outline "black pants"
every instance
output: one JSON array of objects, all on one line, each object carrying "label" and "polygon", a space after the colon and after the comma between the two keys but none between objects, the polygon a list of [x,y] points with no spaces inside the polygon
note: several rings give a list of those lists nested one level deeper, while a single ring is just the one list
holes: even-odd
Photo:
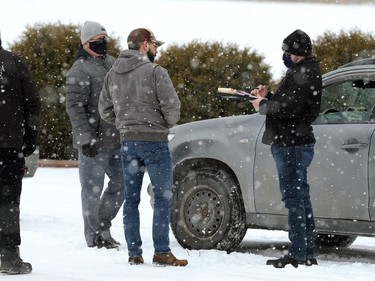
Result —
[{"label": "black pants", "polygon": [[19,208],[20,202],[20,198],[22,187],[22,179],[24,172],[24,166],[25,162],[24,157],[20,154],[20,150],[0,148],[0,249],[9,248],[13,248],[19,246],[21,242],[20,231],[20,212]]}]

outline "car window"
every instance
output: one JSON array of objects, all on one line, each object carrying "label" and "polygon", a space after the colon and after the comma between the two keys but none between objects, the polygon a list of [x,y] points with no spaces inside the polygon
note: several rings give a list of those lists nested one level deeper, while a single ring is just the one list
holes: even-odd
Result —
[{"label": "car window", "polygon": [[313,124],[326,123],[340,124],[357,123],[375,123],[375,113],[374,109],[375,105],[375,81],[365,80],[356,80],[352,81],[347,81],[330,85],[324,88],[322,92],[321,107],[320,114]]}]

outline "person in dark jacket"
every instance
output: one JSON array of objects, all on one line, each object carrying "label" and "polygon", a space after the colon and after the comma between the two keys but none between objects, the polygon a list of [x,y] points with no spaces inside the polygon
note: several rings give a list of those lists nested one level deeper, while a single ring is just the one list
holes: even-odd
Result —
[{"label": "person in dark jacket", "polygon": [[154,249],[153,263],[161,265],[184,266],[188,264],[187,260],[177,259],[171,252],[169,244],[170,207],[172,195],[172,163],[168,143],[169,128],[176,124],[180,117],[180,102],[168,73],[165,69],[153,62],[157,52],[157,48],[164,43],[157,40],[150,30],[143,28],[139,28],[132,31],[128,37],[128,45],[129,49],[122,52],[107,75],[104,84],[100,97],[99,110],[102,118],[111,124],[115,124],[120,133],[121,143],[121,154],[125,181],[124,228],[128,249],[129,258],[128,262],[132,265],[145,263],[142,256],[142,241],[140,233],[139,205],[143,178],[146,168],[150,178],[154,195],[153,235]]},{"label": "person in dark jacket", "polygon": [[[78,51],[77,58],[67,74],[66,81],[66,109],[70,119],[73,131],[73,146],[78,149],[79,165],[79,172],[81,187],[82,212],[84,223],[84,234],[88,247],[108,248],[118,248],[120,244],[112,237],[110,232],[111,222],[116,216],[124,201],[123,180],[120,152],[119,134],[115,126],[101,120],[98,110],[99,95],[106,75],[115,60],[112,56],[107,55],[107,33],[104,27],[96,22],[86,21],[82,27],[81,32],[81,40],[82,44]],[[108,185],[103,192],[106,174],[109,180]]]},{"label": "person in dark jacket", "polygon": [[39,122],[39,112],[40,104],[38,94],[30,73],[24,61],[16,55],[2,48],[0,38],[0,257],[1,263],[0,268],[0,272],[8,274],[26,274],[31,273],[32,269],[31,264],[22,260],[20,256],[19,247],[21,243],[20,228],[20,199],[22,187],[22,182],[25,166],[25,157],[30,155],[35,151],[37,144],[37,137]]},{"label": "person in dark jacket", "polygon": [[288,255],[280,258],[267,261],[267,265],[272,265],[277,268],[282,268],[289,264],[295,267],[303,264],[309,266],[317,263],[315,256],[315,244],[316,235],[313,211],[309,193],[310,186],[307,182],[307,168],[313,160],[315,139],[311,123],[319,116],[322,85],[321,70],[316,58],[312,54],[312,44],[308,35],[300,30],[296,30],[284,39],[282,46],[284,64],[289,68],[275,93],[271,94],[264,85],[260,85],[251,92],[259,97],[252,102],[255,109],[266,116],[266,128],[261,142],[271,146],[271,150],[278,172],[281,197],[288,211],[289,237],[291,242]]}]

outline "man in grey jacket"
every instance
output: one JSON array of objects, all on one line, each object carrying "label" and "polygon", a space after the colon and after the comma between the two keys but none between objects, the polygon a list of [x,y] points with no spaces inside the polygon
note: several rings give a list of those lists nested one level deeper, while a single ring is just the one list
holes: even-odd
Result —
[{"label": "man in grey jacket", "polygon": [[102,118],[111,124],[115,124],[120,133],[121,143],[121,154],[125,183],[124,226],[125,236],[128,248],[129,264],[140,264],[144,263],[142,255],[142,241],[140,236],[139,213],[138,209],[144,173],[147,167],[154,194],[153,236],[154,250],[153,263],[161,265],[184,266],[188,264],[187,260],[179,260],[171,252],[169,245],[170,206],[172,195],[172,164],[167,137],[170,129],[180,118],[180,102],[171,80],[166,70],[153,62],[157,52],[157,48],[164,43],[157,40],[151,30],[140,28],[132,31],[128,37],[128,50],[123,51],[106,76],[99,103],[99,111]]},{"label": "man in grey jacket", "polygon": [[[66,89],[67,93],[66,104],[73,131],[73,146],[78,149],[79,163],[79,171],[81,186],[82,211],[84,222],[84,234],[88,247],[95,247],[116,248],[121,244],[113,239],[110,233],[111,222],[116,216],[124,200],[122,166],[121,166],[119,134],[114,125],[102,121],[98,112],[98,100],[105,76],[115,60],[112,56],[106,55],[107,47],[107,33],[104,27],[98,23],[88,21],[82,26],[81,35],[82,44],[78,51],[77,58],[66,77]],[[103,193],[105,174],[109,179],[108,185]]]}]

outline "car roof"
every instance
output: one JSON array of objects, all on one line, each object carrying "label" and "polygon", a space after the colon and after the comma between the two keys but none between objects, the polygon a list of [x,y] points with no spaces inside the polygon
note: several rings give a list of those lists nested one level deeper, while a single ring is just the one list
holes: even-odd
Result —
[{"label": "car roof", "polygon": [[341,66],[338,68],[323,75],[323,84],[325,85],[337,82],[347,78],[351,78],[355,77],[359,79],[367,78],[370,79],[375,79],[375,59],[370,58],[368,59],[362,59],[356,60]]},{"label": "car roof", "polygon": [[340,68],[344,68],[353,66],[362,65],[374,65],[375,68],[375,58],[367,58],[365,59],[360,59],[350,62],[339,67]]}]

